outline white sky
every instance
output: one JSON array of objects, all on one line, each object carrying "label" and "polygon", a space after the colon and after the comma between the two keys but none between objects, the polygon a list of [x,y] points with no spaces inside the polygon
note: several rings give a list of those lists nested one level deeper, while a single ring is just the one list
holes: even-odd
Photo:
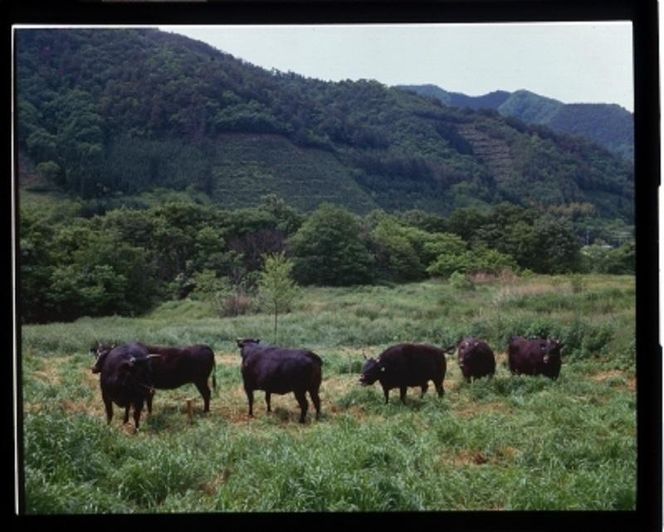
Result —
[{"label": "white sky", "polygon": [[632,22],[605,22],[478,24],[299,25],[233,26],[159,26],[163,31],[175,31],[206,43],[258,66],[325,80],[375,79],[387,85],[406,84],[434,84],[446,90],[476,96],[496,90],[514,91],[524,89],[568,103],[616,103],[633,112]]}]

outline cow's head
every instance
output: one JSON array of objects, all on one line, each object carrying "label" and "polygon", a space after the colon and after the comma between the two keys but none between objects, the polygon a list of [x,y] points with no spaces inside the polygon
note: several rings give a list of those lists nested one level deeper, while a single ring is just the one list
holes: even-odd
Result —
[{"label": "cow's head", "polygon": [[458,352],[458,361],[460,366],[463,367],[466,358],[472,350],[479,346],[479,342],[476,338],[472,337],[466,337],[461,340],[458,344],[457,348]]},{"label": "cow's head", "polygon": [[260,339],[252,339],[248,338],[244,339],[238,339],[240,338],[236,339],[237,346],[242,350],[245,346],[258,344],[260,341]]},{"label": "cow's head", "polygon": [[360,384],[365,385],[371,385],[377,381],[380,378],[381,374],[385,371],[385,367],[380,361],[373,358],[367,358],[364,364],[362,369],[362,373],[359,380]]},{"label": "cow's head", "polygon": [[124,386],[135,389],[140,394],[146,396],[151,396],[155,393],[152,384],[152,377],[150,363],[151,359],[162,356],[157,354],[152,354],[145,356],[131,356],[123,360],[117,367],[117,372],[118,381]]},{"label": "cow's head", "polygon": [[561,356],[561,352],[564,346],[563,343],[555,339],[548,339],[540,344],[540,348],[543,353],[543,360],[542,358],[544,364],[549,364],[549,361],[560,360]]},{"label": "cow's head", "polygon": [[90,348],[91,355],[95,356],[95,363],[91,370],[92,373],[100,373],[105,359],[109,352],[113,350],[116,346],[113,344],[105,344],[98,342]]}]

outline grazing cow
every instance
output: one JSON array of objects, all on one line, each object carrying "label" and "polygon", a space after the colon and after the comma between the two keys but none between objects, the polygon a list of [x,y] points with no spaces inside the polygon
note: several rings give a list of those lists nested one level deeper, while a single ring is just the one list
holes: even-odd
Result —
[{"label": "grazing cow", "polygon": [[270,397],[272,393],[281,394],[293,392],[299,404],[301,411],[299,422],[304,423],[308,407],[306,392],[310,395],[316,410],[316,419],[320,419],[320,406],[319,389],[322,378],[322,361],[320,357],[311,351],[298,349],[290,349],[260,344],[258,339],[238,339],[237,344],[241,351],[242,362],[241,371],[249,407],[249,416],[253,418],[253,390],[264,390],[268,413],[271,412]]},{"label": "grazing cow", "polygon": [[486,376],[492,377],[495,373],[496,366],[494,353],[486,342],[477,339],[473,337],[466,337],[459,342],[458,347],[458,363],[466,382]]},{"label": "grazing cow", "polygon": [[[208,383],[208,378],[212,372],[212,385],[216,390],[215,362],[214,353],[208,345],[195,345],[184,347],[174,347],[147,345],[149,353],[162,355],[152,361],[152,368],[154,388],[159,389],[174,389],[188,383],[194,383],[204,400],[204,412],[209,412],[211,393]],[[147,401],[148,412],[152,412],[152,398]]]},{"label": "grazing cow", "polygon": [[[188,383],[193,383],[201,394],[204,400],[204,412],[209,412],[211,393],[208,383],[208,377],[212,372],[212,386],[216,389],[215,363],[214,354],[211,348],[206,345],[195,345],[182,348],[139,344],[146,348],[150,354],[156,354],[161,355],[152,360],[152,368],[153,388],[158,389],[173,389]],[[89,350],[97,357],[96,362],[92,369],[92,373],[98,373],[105,358],[115,345],[98,344]],[[152,413],[152,396],[147,399],[147,412]]]},{"label": "grazing cow", "polygon": [[420,386],[422,398],[428,388],[428,381],[432,379],[440,398],[444,395],[443,381],[445,376],[446,368],[445,350],[429,345],[421,344],[401,343],[388,348],[379,355],[378,359],[370,358],[364,364],[359,382],[363,385],[371,385],[378,380],[383,388],[386,405],[389,400],[389,389],[400,388],[400,400],[405,404],[407,387]]},{"label": "grazing cow", "polygon": [[511,337],[508,347],[508,366],[512,374],[538,375],[542,374],[554,380],[558,378],[561,366],[561,351],[564,346],[562,343],[556,340],[539,338],[529,340],[519,336]]},{"label": "grazing cow", "polygon": [[124,423],[128,423],[130,406],[133,406],[133,416],[136,429],[139,428],[140,417],[144,401],[150,399],[155,390],[152,385],[151,360],[160,355],[150,355],[145,345],[138,343],[131,343],[103,351],[103,356],[99,357],[92,371],[100,374],[100,384],[102,396],[106,411],[107,423],[111,422],[113,414],[112,402],[125,409]]}]

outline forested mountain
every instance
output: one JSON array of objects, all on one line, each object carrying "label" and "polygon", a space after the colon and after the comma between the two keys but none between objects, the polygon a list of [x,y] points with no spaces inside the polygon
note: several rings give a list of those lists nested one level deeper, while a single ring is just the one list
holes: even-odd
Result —
[{"label": "forested mountain", "polygon": [[[149,29],[22,29],[16,32],[19,174],[22,184],[35,182],[81,197],[103,200],[131,195],[158,187],[187,190],[209,196],[213,202],[226,207],[249,207],[266,193],[276,193],[300,210],[310,211],[325,200],[362,214],[378,207],[390,211],[420,209],[444,215],[469,205],[484,208],[504,201],[532,207],[587,205],[604,218],[618,218],[633,223],[633,172],[631,165],[598,146],[489,110],[478,111],[450,107],[432,99],[370,81],[323,82],[294,74],[264,70],[190,38]],[[503,96],[500,92],[486,99],[499,101]]]},{"label": "forested mountain", "polygon": [[497,111],[503,116],[515,117],[527,123],[544,125],[559,133],[582,136],[602,146],[629,161],[633,161],[634,149],[633,114],[616,104],[565,104],[557,100],[544,97],[526,90],[520,90],[512,93],[505,91],[497,91],[475,97],[459,93],[446,91],[435,85],[401,85],[400,88],[440,100],[443,104],[460,108],[481,109],[492,109]]}]

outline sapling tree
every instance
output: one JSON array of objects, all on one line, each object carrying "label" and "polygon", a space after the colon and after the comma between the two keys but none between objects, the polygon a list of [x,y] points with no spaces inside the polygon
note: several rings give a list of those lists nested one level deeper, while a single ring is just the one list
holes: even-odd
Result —
[{"label": "sapling tree", "polygon": [[278,322],[278,317],[280,313],[287,312],[298,291],[296,283],[291,279],[290,275],[293,268],[293,261],[285,257],[284,252],[273,254],[268,254],[264,255],[264,264],[258,284],[259,292],[259,297],[262,305],[274,314],[274,341],[277,342]]}]

